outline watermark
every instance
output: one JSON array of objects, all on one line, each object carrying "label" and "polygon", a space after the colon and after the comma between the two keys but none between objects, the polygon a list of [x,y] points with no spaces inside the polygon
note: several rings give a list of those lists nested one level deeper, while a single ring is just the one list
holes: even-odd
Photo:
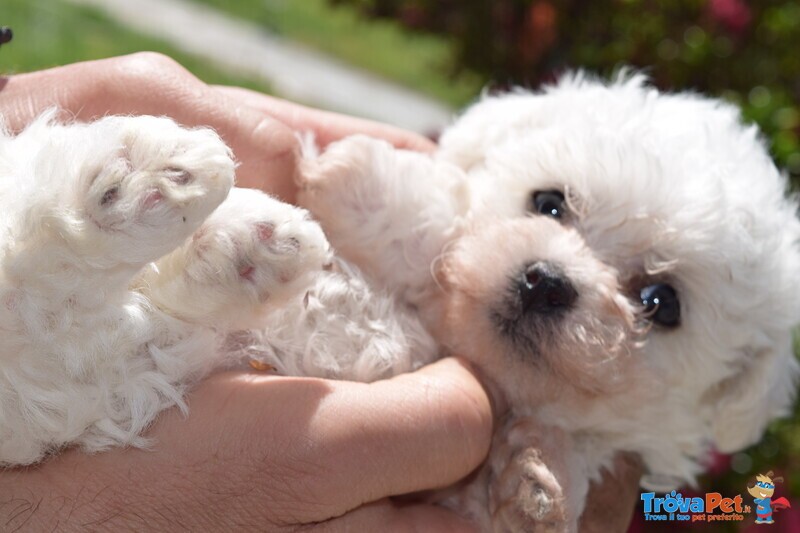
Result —
[{"label": "watermark", "polygon": [[741,494],[728,498],[717,492],[707,493],[703,496],[685,497],[682,493],[675,491],[659,496],[654,492],[641,493],[641,500],[643,504],[645,521],[684,522],[708,522],[731,521],[741,522],[753,512],[756,517],[755,524],[774,524],[773,512],[792,507],[786,498],[771,499],[774,493],[775,483],[784,480],[780,478],[774,478],[771,471],[766,474],[757,475],[753,486],[748,486],[747,491],[753,499],[753,505],[749,504]]},{"label": "watermark", "polygon": [[756,517],[755,524],[774,524],[773,512],[790,507],[789,501],[783,497],[772,500],[776,482],[783,482],[783,477],[773,477],[773,472],[771,470],[766,474],[757,474],[755,486],[746,488],[748,492],[754,499]]}]

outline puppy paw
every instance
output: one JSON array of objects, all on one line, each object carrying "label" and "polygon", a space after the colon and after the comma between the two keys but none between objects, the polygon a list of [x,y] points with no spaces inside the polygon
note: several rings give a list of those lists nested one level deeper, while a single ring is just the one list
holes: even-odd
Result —
[{"label": "puppy paw", "polygon": [[127,262],[147,262],[159,257],[180,245],[225,198],[233,183],[234,166],[229,149],[215,133],[206,129],[191,130],[183,128],[166,118],[146,117],[113,117],[97,122],[96,127],[112,137],[112,148],[102,159],[87,167],[88,175],[84,179],[86,189],[83,203],[87,229],[92,234],[88,241],[105,255]]},{"label": "puppy paw", "polygon": [[385,177],[380,173],[392,165],[395,150],[387,142],[362,135],[355,135],[330,145],[325,152],[315,159],[304,161],[299,174],[300,198],[301,205],[308,208],[322,223],[327,230],[329,226],[334,227],[343,220],[355,221],[359,224],[369,222],[369,216],[387,208],[386,194],[390,192],[382,181]]},{"label": "puppy paw", "polygon": [[235,202],[224,206],[216,213],[192,236],[186,274],[199,283],[228,286],[234,291],[247,293],[251,300],[261,302],[283,298],[295,292],[295,283],[310,271],[321,269],[330,258],[329,247],[320,227],[308,218],[305,211],[277,201],[262,194],[249,195],[251,199],[246,208],[249,212],[240,212]]},{"label": "puppy paw", "polygon": [[515,455],[492,486],[492,522],[494,532],[526,532],[551,533],[568,531],[567,517],[562,488],[554,475],[543,462],[539,451],[529,447]]},{"label": "puppy paw", "polygon": [[257,316],[255,310],[266,305],[271,307],[293,297],[301,298],[311,282],[311,276],[330,262],[332,256],[330,247],[319,225],[309,219],[306,211],[274,199],[258,191],[234,188],[227,200],[215,211],[181,249],[158,262],[158,274],[148,285],[154,300],[174,311],[183,318],[212,323],[238,317]]}]

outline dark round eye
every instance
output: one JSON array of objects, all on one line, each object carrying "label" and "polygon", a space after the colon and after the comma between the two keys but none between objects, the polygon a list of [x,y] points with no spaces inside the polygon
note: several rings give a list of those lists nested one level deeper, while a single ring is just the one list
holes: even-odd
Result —
[{"label": "dark round eye", "polygon": [[656,323],[663,326],[670,327],[675,327],[679,325],[680,319],[680,305],[677,293],[670,285],[664,284],[657,284],[643,288],[640,293],[641,300],[644,307],[646,316]]},{"label": "dark round eye", "polygon": [[531,207],[533,212],[549,216],[558,219],[562,218],[566,211],[564,194],[559,191],[554,190],[552,191],[544,191],[534,192],[532,196],[532,205]]}]

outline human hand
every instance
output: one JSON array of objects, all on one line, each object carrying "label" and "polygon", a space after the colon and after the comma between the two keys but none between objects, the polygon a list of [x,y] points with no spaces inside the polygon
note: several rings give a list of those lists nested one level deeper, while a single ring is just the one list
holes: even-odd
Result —
[{"label": "human hand", "polygon": [[52,530],[56,525],[66,531],[96,527],[111,530],[170,530],[180,527],[190,530],[230,530],[234,528],[280,531],[294,530],[301,524],[317,524],[322,531],[391,531],[415,528],[437,531],[468,531],[467,523],[441,507],[422,505],[395,506],[386,497],[448,485],[465,476],[483,460],[490,442],[491,412],[488,397],[468,368],[455,359],[445,359],[415,373],[372,384],[256,375],[236,371],[212,376],[189,395],[190,416],[185,418],[176,410],[166,411],[148,433],[154,443],[153,450],[117,449],[91,456],[72,449],[38,466],[0,472],[0,523],[12,530],[23,525],[33,531]]},{"label": "human hand", "polygon": [[215,129],[232,149],[238,162],[237,183],[241,186],[259,188],[291,203],[296,195],[294,176],[297,169],[298,141],[293,130],[314,132],[322,145],[353,133],[367,133],[385,139],[399,147],[424,150],[433,150],[434,144],[425,138],[394,127],[332,113],[315,110],[242,89],[208,86],[171,59],[163,55],[147,52],[120,57],[74,64],[0,79],[0,111],[11,131],[18,131],[49,107],[58,106],[80,120],[88,121],[109,114],[166,115],[185,126],[209,126]]},{"label": "human hand", "polygon": [[[38,467],[0,472],[0,518],[7,524],[69,524],[78,528],[83,519],[111,525],[119,521],[136,521],[147,528],[170,527],[178,523],[238,524],[279,529],[304,520],[319,521],[354,509],[337,520],[322,523],[327,528],[381,524],[384,530],[416,523],[430,527],[464,525],[442,510],[418,505],[398,509],[380,497],[446,484],[461,477],[480,461],[490,417],[476,382],[463,373],[441,365],[432,370],[435,379],[451,380],[450,412],[431,413],[430,404],[413,413],[414,403],[448,397],[448,390],[433,390],[424,374],[386,383],[409,381],[406,397],[370,392],[387,384],[361,385],[302,379],[254,377],[247,373],[230,373],[210,378],[192,393],[192,414],[186,421],[173,411],[164,414],[152,431],[156,451],[118,450],[90,457],[71,450]],[[188,126],[212,126],[233,149],[239,163],[239,185],[257,187],[292,202],[295,194],[294,175],[297,168],[297,140],[291,128],[314,131],[322,144],[353,133],[366,133],[386,139],[399,147],[431,151],[435,146],[424,138],[391,127],[305,108],[246,90],[205,85],[173,61],[157,54],[147,53],[78,64],[0,79],[0,109],[9,128],[18,131],[46,108],[56,105],[85,121],[107,114],[164,114]],[[295,423],[323,418],[314,409],[317,401],[333,410],[326,412],[359,415],[334,431],[334,443],[309,439]],[[594,519],[588,509],[583,523],[605,524],[609,516],[626,517],[634,502],[618,497]],[[608,478],[609,493],[637,486],[638,476],[629,474],[621,479]],[[402,422],[425,421],[419,428],[387,426],[378,413],[395,414]],[[389,431],[383,441],[377,436],[382,428],[407,431],[406,440]],[[346,451],[359,452],[347,460],[339,462]],[[371,491],[368,495],[357,488],[359,481]],[[467,449],[453,452],[454,442]],[[466,408],[468,423],[460,420]],[[278,503],[272,510],[265,502]]]},{"label": "human hand", "polygon": [[[290,531],[302,526],[323,531],[471,531],[472,526],[443,508],[421,504],[395,505],[389,496],[442,487],[462,479],[484,459],[490,441],[491,409],[486,394],[467,368],[454,359],[445,359],[420,371],[373,384],[264,376],[232,372],[211,377],[189,395],[190,417],[184,418],[174,409],[163,414],[148,434],[154,441],[153,450],[117,449],[91,456],[72,449],[39,466],[0,471],[0,523],[13,530],[23,526],[33,531],[59,528],[65,532],[89,528],[145,530],[231,530]],[[635,503],[641,470],[636,460],[622,457],[600,485],[593,485],[581,523],[581,532],[625,532]]]}]

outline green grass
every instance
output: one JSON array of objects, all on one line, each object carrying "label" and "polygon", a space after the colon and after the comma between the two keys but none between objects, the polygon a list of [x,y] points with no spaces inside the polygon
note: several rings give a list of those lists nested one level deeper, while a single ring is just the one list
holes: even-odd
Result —
[{"label": "green grass", "polygon": [[0,24],[11,27],[14,32],[14,40],[0,49],[0,73],[7,74],[26,72],[79,61],[104,58],[142,51],[157,51],[171,56],[201,79],[209,83],[237,85],[268,92],[270,88],[265,83],[228,72],[210,65],[204,60],[183,52],[158,39],[151,38],[125,28],[92,8],[65,3],[60,0],[2,0],[0,11]]},{"label": "green grass", "polygon": [[348,6],[332,7],[327,0],[194,0],[214,7],[237,17],[256,23],[273,32],[331,55],[351,64],[460,108],[479,93],[482,83],[476,75],[464,74],[456,77],[448,74],[451,55],[450,43],[440,37],[420,35],[403,30],[396,22],[377,20],[366,20]]}]

